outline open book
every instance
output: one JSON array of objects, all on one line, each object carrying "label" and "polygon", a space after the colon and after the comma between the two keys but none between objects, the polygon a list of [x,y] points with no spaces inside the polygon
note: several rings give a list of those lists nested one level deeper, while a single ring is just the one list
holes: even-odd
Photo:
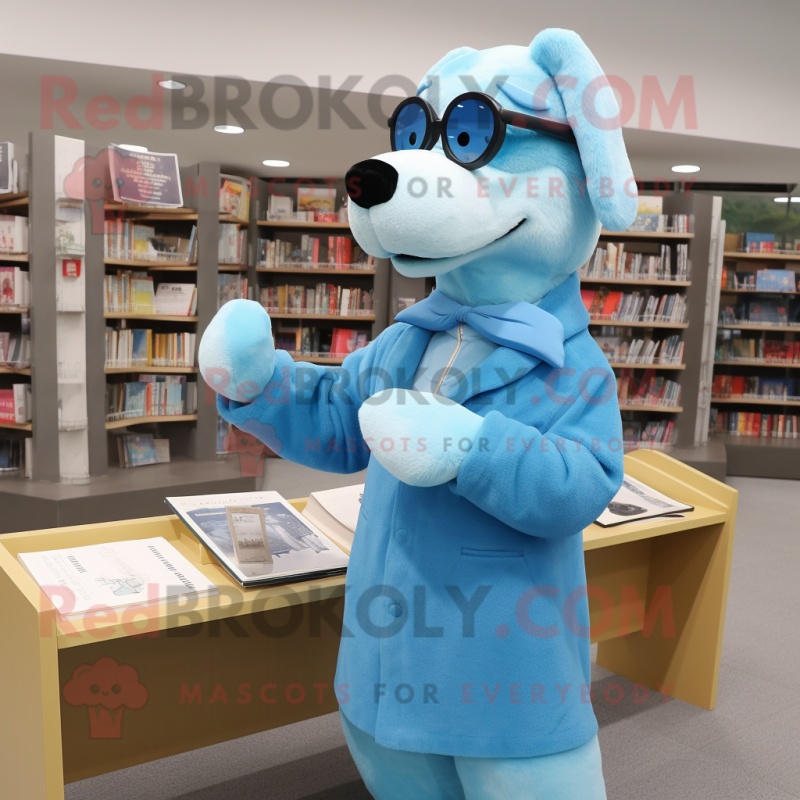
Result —
[{"label": "open book", "polygon": [[311,493],[306,506],[302,513],[313,524],[327,535],[340,547],[349,554],[352,546],[355,531],[361,507],[361,500],[364,489],[364,483],[351,486]]},{"label": "open book", "polygon": [[[327,536],[310,522],[302,517],[278,492],[267,491],[165,498],[166,502],[184,523],[213,554],[225,570],[245,588],[326,577],[345,573],[349,559],[348,555]],[[237,558],[227,512],[228,507],[247,507],[263,509],[268,543],[273,561],[240,563]]]},{"label": "open book", "polygon": [[692,506],[676,501],[660,493],[626,474],[620,489],[608,506],[595,522],[602,527],[610,527],[630,522],[655,518],[694,510]]}]

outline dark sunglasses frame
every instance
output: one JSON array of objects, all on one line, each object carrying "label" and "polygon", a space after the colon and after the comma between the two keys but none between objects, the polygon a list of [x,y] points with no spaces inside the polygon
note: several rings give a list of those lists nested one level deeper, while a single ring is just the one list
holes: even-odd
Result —
[{"label": "dark sunglasses frame", "polygon": [[[408,97],[399,104],[388,121],[392,151],[397,151],[395,136],[396,122],[401,111],[409,105],[418,105],[423,111],[427,123],[424,138],[418,149],[432,150],[440,138],[446,157],[470,171],[478,169],[492,161],[501,148],[505,138],[507,126],[534,131],[571,144],[577,144],[573,130],[569,125],[519,112],[505,109],[491,96],[481,92],[471,91],[459,95],[450,102],[440,120],[432,105],[422,97]],[[452,151],[445,135],[446,127],[451,114],[458,105],[467,99],[474,99],[485,103],[493,115],[494,121],[494,128],[491,140],[483,153],[473,161],[467,162],[460,160]]]}]

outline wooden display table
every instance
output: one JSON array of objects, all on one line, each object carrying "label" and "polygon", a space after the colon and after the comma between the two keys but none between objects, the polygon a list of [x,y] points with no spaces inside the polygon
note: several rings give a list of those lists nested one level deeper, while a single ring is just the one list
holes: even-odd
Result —
[{"label": "wooden display table", "polygon": [[[230,579],[175,516],[4,535],[0,539],[0,631],[4,648],[0,663],[0,779],[4,796],[18,800],[62,800],[67,783],[336,711],[333,679],[341,628],[345,577],[246,591]],[[625,456],[626,472],[670,496],[696,506],[685,518],[629,524],[607,530],[591,525],[584,533],[593,630],[597,631],[599,665],[655,690],[668,686],[670,695],[710,710],[715,705],[736,511],[736,491],[660,453],[641,451]],[[139,614],[108,615],[75,622],[59,622],[54,609],[16,559],[19,553],[162,535],[219,587],[221,595],[180,606],[140,609]],[[302,510],[304,499],[292,503]]]}]

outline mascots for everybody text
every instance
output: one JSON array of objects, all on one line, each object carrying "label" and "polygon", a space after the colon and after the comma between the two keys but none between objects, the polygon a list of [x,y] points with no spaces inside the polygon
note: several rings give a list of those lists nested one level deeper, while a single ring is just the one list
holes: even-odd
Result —
[{"label": "mascots for everybody text", "polygon": [[345,616],[336,680],[344,733],[364,781],[377,800],[487,800],[599,800],[605,797],[596,721],[588,696],[590,680],[589,617],[581,532],[611,500],[623,479],[621,424],[612,372],[588,331],[589,317],[581,300],[577,271],[593,252],[601,229],[626,230],[637,213],[637,192],[621,134],[617,103],[602,70],[582,40],[571,31],[552,29],[539,33],[529,47],[461,48],[448,53],[427,74],[414,97],[402,101],[390,120],[391,151],[353,165],[347,176],[352,231],[362,248],[409,277],[436,276],[436,291],[404,311],[374,342],[348,356],[340,369],[294,363],[289,353],[274,350],[269,317],[259,304],[241,299],[224,305],[206,332],[200,347],[200,369],[217,391],[220,414],[295,462],[338,473],[369,470],[348,573]]}]

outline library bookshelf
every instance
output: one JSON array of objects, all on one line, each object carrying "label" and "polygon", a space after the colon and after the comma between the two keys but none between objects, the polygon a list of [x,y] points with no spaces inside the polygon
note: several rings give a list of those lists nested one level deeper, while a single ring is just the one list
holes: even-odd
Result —
[{"label": "library bookshelf", "polygon": [[[682,434],[684,406],[679,404],[683,391],[681,376],[687,369],[688,346],[685,341],[689,322],[685,311],[679,315],[652,315],[618,319],[616,312],[609,314],[592,313],[589,330],[606,352],[610,346],[610,365],[617,379],[625,449],[652,448],[670,452]],[[605,292],[611,297],[639,295],[645,298],[672,295],[685,297],[692,290],[695,261],[700,261],[695,232],[665,231],[644,232],[636,231],[613,232],[602,229],[597,247],[606,251],[601,274],[597,274],[592,261],[580,272],[582,293],[587,293],[590,301]],[[683,342],[684,354],[679,363],[674,359],[638,361],[613,360],[613,342],[663,341],[669,337],[671,342]],[[649,256],[664,257],[664,247],[669,250],[670,270],[659,269],[654,277],[650,271],[640,275],[632,274],[619,262],[632,253],[643,260]],[[648,386],[657,387],[662,386],[676,395],[673,406],[646,402],[632,403],[625,399]],[[687,209],[678,204],[670,208],[671,198],[664,198],[664,214],[698,213],[695,208]],[[685,250],[692,269],[683,274],[678,268],[679,245]],[[614,252],[609,243],[625,254],[611,264]],[[703,224],[702,214],[698,224]]]},{"label": "library bookshelf", "polygon": [[[0,305],[0,336],[17,338],[30,333],[30,307]],[[9,446],[18,447],[21,459],[26,445],[22,440],[32,437],[33,426],[31,422],[19,423],[10,420],[0,421],[2,432],[0,446],[4,449]],[[0,390],[9,391],[16,384],[32,384],[32,371],[27,365],[27,361],[9,363],[0,360]],[[31,258],[29,252],[10,252],[0,250],[0,272],[4,279],[18,270],[29,280]],[[24,217],[29,217],[30,209],[30,200],[28,192],[0,195],[0,214]]]},{"label": "library bookshelf", "polygon": [[[797,282],[800,271],[800,253],[745,252],[727,248],[723,251],[723,270],[719,292],[720,311],[716,340],[710,430],[716,440],[725,444],[729,462],[733,460],[739,467],[734,474],[774,477],[800,477],[800,461],[797,457],[798,423],[800,419],[799,356],[785,355],[797,347],[800,354],[800,289]],[[795,287],[790,291],[759,290],[756,274],[766,269],[793,272]],[[723,390],[723,381],[733,388]]]}]

